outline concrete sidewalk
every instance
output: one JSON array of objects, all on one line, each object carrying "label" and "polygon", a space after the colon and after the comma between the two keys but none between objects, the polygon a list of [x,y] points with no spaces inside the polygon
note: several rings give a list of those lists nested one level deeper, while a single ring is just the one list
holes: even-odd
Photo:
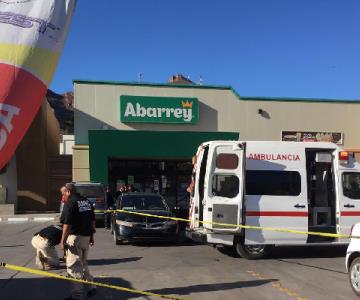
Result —
[{"label": "concrete sidewalk", "polygon": [[1,215],[0,218],[0,222],[12,222],[16,223],[23,222],[47,222],[51,221],[53,222],[59,219],[59,213],[40,213],[36,214],[27,214],[7,215]]}]

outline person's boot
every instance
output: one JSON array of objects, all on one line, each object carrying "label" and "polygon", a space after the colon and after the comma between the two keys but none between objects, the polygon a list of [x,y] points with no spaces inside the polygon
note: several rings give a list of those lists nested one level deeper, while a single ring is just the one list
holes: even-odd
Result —
[{"label": "person's boot", "polygon": [[39,254],[39,258],[42,268],[43,271],[45,271],[47,267],[48,266],[49,266],[47,258],[40,252]]}]

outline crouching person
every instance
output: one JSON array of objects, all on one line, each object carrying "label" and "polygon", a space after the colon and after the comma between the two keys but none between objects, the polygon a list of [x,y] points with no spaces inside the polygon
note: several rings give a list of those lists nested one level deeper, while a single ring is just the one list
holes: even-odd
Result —
[{"label": "crouching person", "polygon": [[35,262],[39,269],[48,270],[53,268],[57,268],[59,265],[59,258],[55,246],[59,244],[61,240],[62,234],[62,224],[57,225],[52,225],[45,228],[35,234],[31,241],[32,245],[36,250],[36,255]]},{"label": "crouching person", "polygon": [[[66,249],[66,260],[67,272],[69,276],[76,279],[80,279],[88,281],[93,281],[93,278],[89,271],[87,261],[89,246],[94,244],[95,222],[95,216],[92,205],[88,199],[80,196],[76,191],[76,187],[72,184],[65,184],[69,194],[69,199],[64,208],[63,215],[62,215],[64,224],[61,242],[61,247]],[[66,298],[66,300],[78,299],[85,299],[96,294],[95,286],[73,282],[73,286],[70,297]]]}]

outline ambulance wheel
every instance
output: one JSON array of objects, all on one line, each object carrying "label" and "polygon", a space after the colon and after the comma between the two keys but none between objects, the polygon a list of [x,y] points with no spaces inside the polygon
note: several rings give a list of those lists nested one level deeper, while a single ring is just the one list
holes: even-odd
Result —
[{"label": "ambulance wheel", "polygon": [[238,255],[242,257],[250,260],[261,259],[267,257],[270,251],[271,247],[270,245],[244,245],[244,241],[236,241],[234,246]]}]

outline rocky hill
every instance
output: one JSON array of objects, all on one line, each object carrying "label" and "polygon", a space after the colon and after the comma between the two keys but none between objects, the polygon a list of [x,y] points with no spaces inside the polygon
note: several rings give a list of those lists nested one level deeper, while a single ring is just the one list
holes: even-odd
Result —
[{"label": "rocky hill", "polygon": [[73,106],[74,96],[73,92],[67,92],[62,95],[58,94],[54,92],[49,89],[47,92],[46,97],[48,102],[53,109],[56,117],[60,125],[60,134],[74,134],[74,111]]}]

